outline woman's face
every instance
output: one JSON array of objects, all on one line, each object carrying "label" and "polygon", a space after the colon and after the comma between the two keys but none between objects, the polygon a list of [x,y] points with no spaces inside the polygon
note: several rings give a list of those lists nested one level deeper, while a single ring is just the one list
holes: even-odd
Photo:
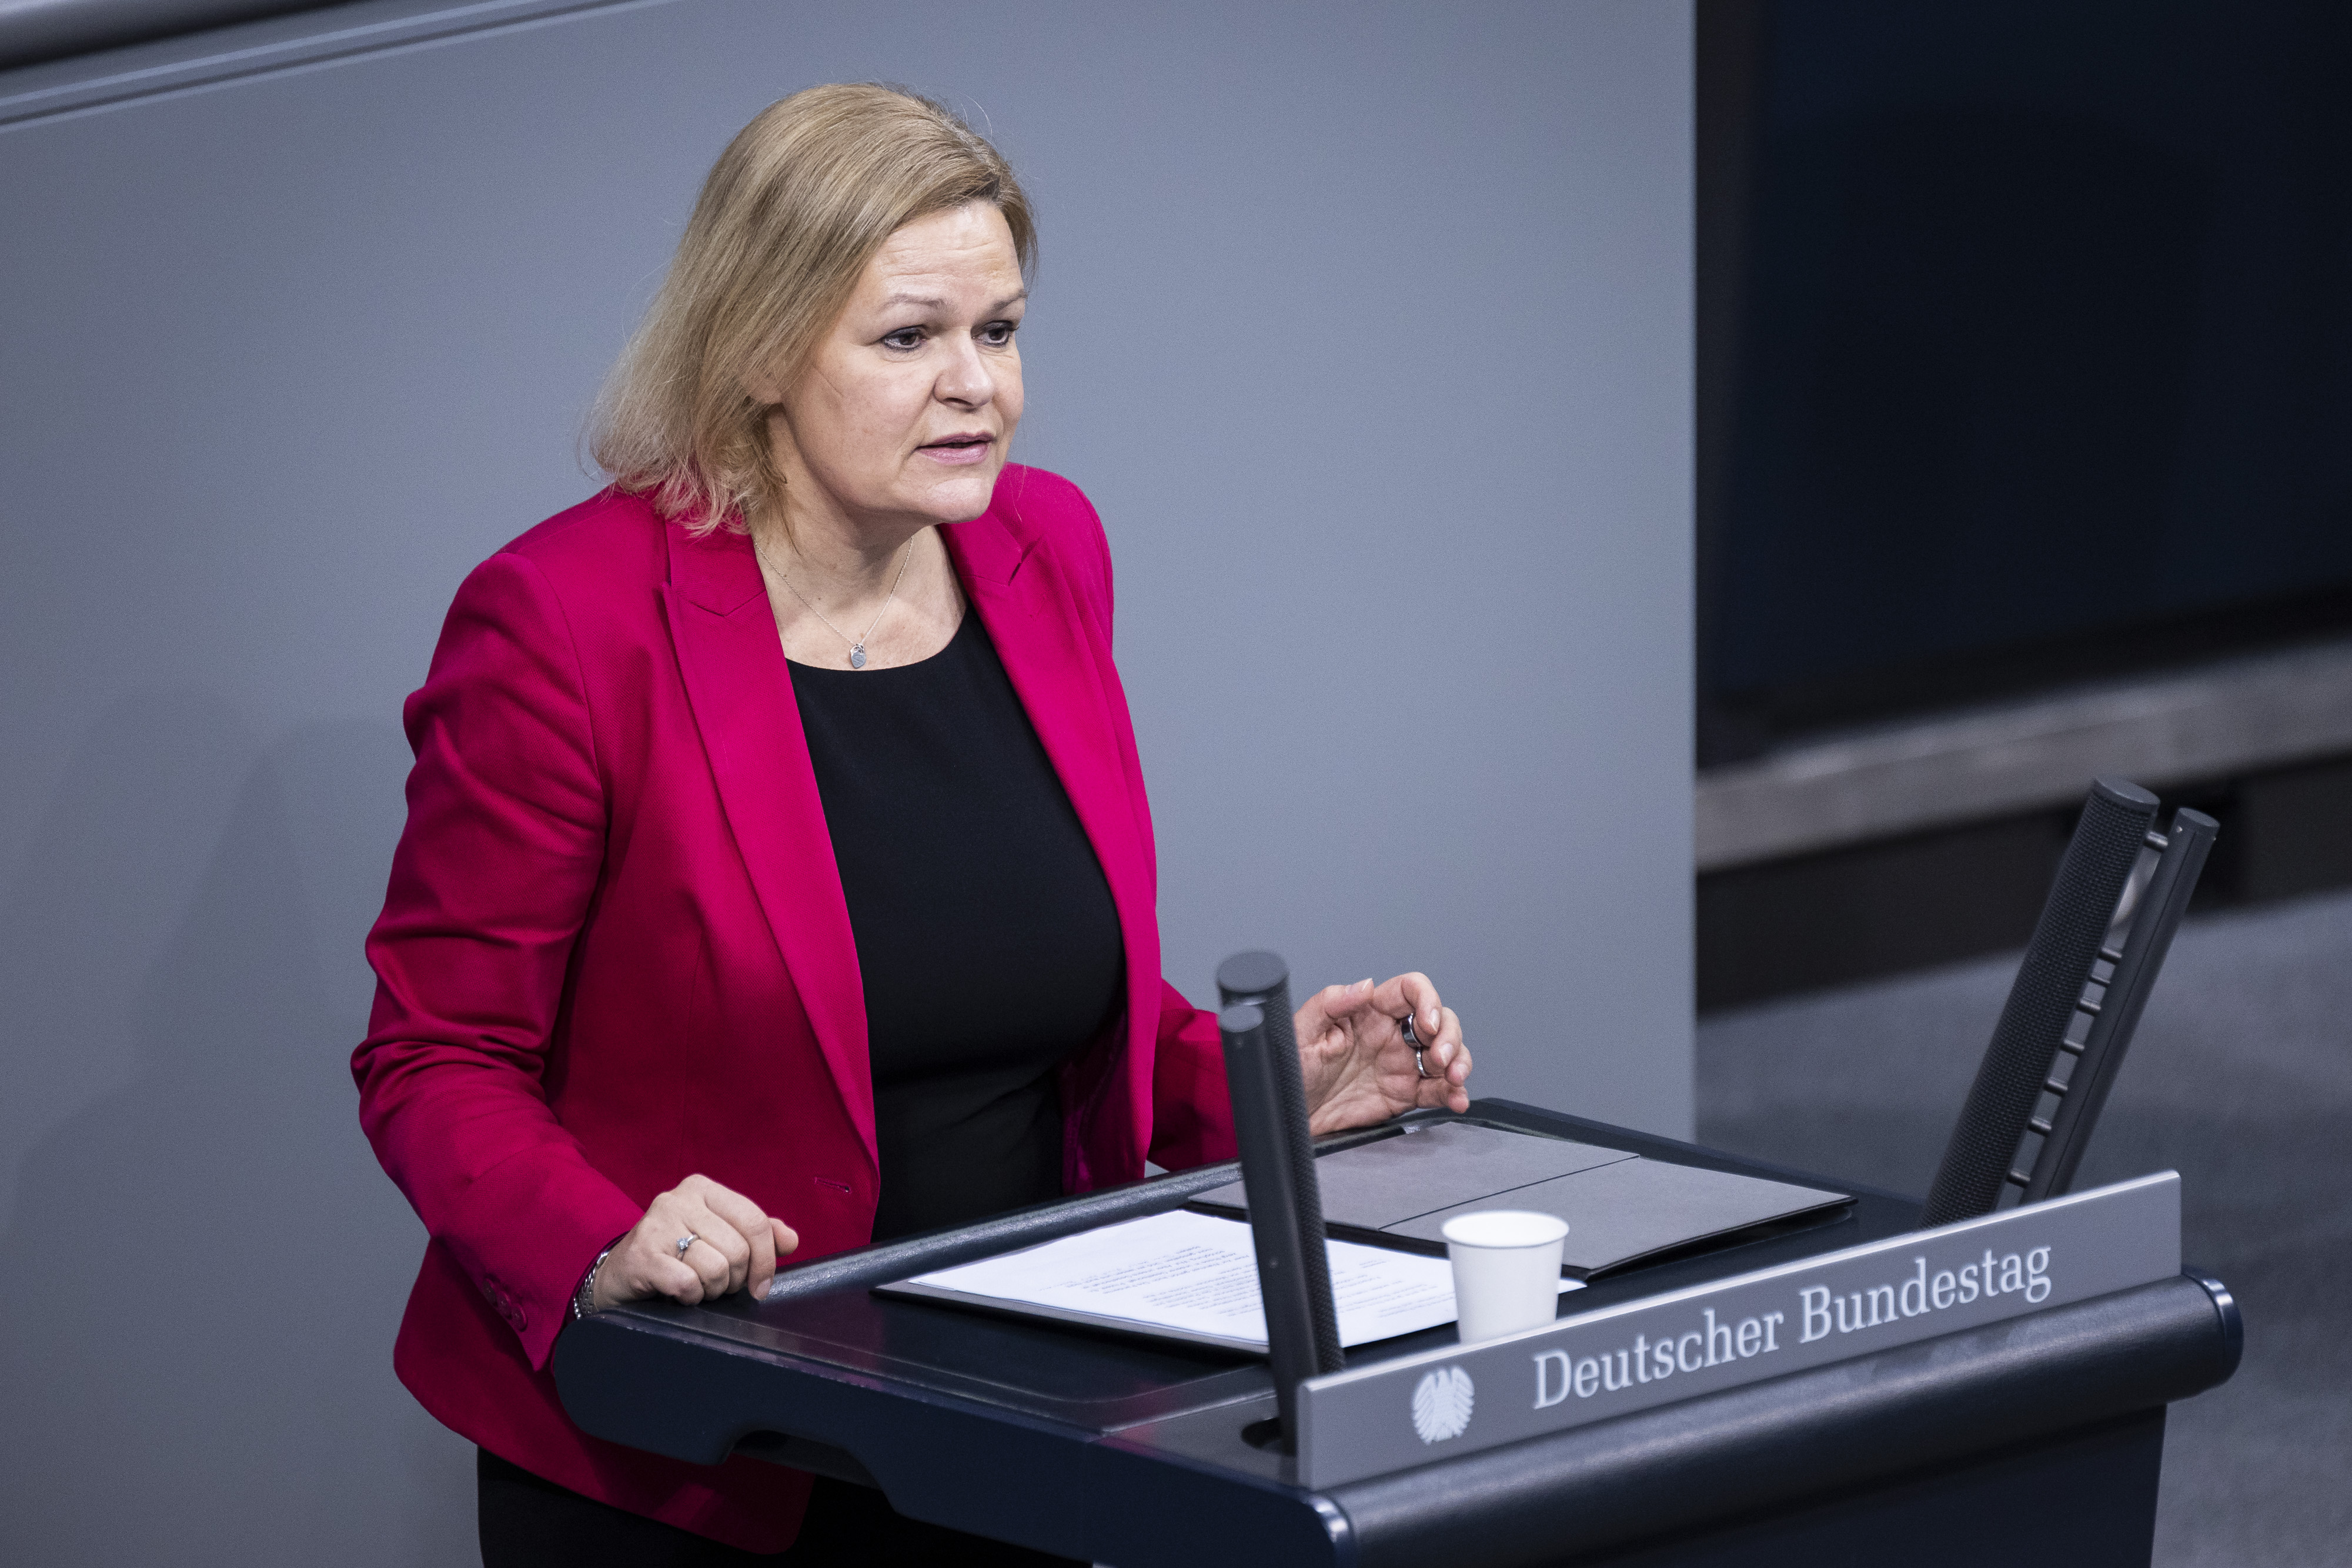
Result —
[{"label": "woman's face", "polygon": [[752,394],[777,405],[769,419],[770,436],[795,523],[819,507],[854,527],[899,528],[969,520],[985,511],[1023,409],[1023,386],[1015,331],[1024,311],[1025,290],[1009,226],[993,204],[975,203],[912,221],[896,232],[868,264],[851,298],[798,378],[774,396],[753,384]]}]

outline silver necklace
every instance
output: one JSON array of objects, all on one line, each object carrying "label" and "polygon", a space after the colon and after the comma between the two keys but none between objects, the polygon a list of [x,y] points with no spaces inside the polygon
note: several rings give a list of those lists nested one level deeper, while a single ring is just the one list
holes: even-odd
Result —
[{"label": "silver necklace", "polygon": [[901,549],[901,560],[887,594],[864,634],[855,639],[841,632],[793,582],[788,573],[762,552],[758,552],[777,573],[780,579],[797,600],[834,633],[850,645],[849,664],[854,669],[863,669],[868,662],[866,644],[895,596],[911,558],[911,538]]}]

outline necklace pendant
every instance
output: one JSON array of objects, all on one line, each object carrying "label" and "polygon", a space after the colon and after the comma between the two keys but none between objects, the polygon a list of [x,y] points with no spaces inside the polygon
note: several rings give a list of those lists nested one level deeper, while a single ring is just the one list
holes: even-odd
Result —
[{"label": "necklace pendant", "polygon": [[849,662],[852,669],[863,669],[867,662],[867,656],[862,643],[852,646],[849,656]]}]

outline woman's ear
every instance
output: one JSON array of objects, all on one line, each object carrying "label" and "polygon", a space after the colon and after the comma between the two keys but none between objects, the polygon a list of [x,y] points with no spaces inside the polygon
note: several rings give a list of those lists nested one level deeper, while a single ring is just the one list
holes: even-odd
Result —
[{"label": "woman's ear", "polygon": [[750,356],[737,375],[738,384],[747,395],[762,409],[772,410],[785,402],[787,391],[793,379],[783,374],[777,362],[778,356],[769,353],[757,353]]},{"label": "woman's ear", "polygon": [[739,379],[739,383],[746,394],[761,408],[773,408],[782,402],[782,385],[773,373],[763,369],[745,371]]}]

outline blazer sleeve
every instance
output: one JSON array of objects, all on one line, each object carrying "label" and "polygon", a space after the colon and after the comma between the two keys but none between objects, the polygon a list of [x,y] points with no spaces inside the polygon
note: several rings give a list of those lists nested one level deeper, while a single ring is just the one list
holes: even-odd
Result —
[{"label": "blazer sleeve", "polygon": [[606,805],[583,679],[560,600],[541,571],[523,556],[497,555],[470,575],[455,600],[425,684],[407,702],[404,720],[415,761],[407,784],[408,820],[394,857],[384,908],[366,944],[378,983],[368,1036],[352,1056],[362,1126],[379,1159],[436,1239],[519,1333],[534,1366],[544,1364],[581,1275],[597,1252],[636,1222],[642,1208],[592,1166],[551,1111],[544,1091],[549,1046],[563,996],[567,966],[603,868]]},{"label": "blazer sleeve", "polygon": [[1220,1036],[1214,1014],[1196,1008],[1163,978],[1160,1022],[1153,1065],[1153,1131],[1148,1157],[1165,1169],[1175,1170],[1235,1158],[1237,1152]]}]

